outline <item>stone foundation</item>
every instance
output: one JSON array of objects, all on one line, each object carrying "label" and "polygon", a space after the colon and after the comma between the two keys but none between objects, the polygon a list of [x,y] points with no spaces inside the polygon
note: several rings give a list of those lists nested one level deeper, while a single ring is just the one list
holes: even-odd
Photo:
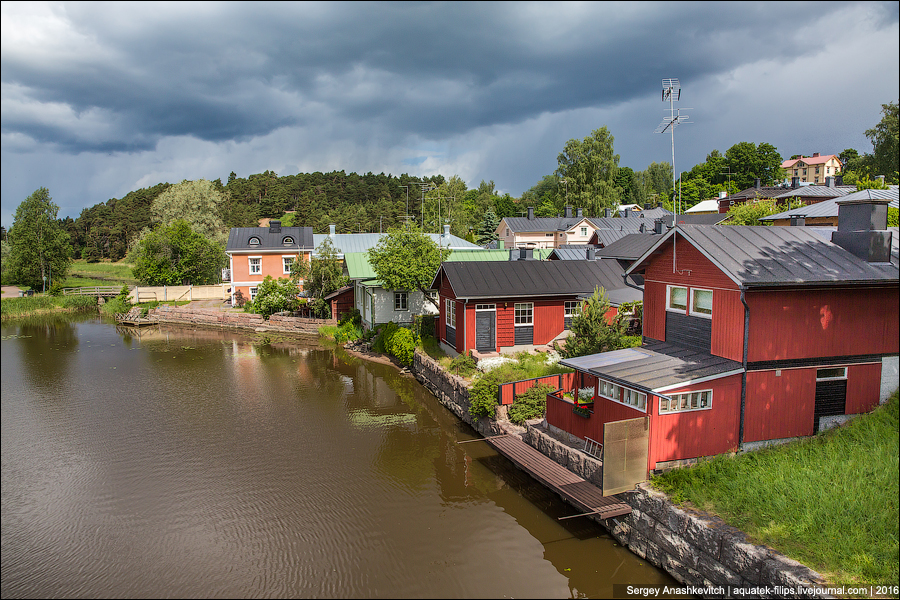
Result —
[{"label": "stone foundation", "polygon": [[195,308],[188,306],[175,307],[168,305],[161,305],[149,311],[148,317],[160,322],[244,329],[259,332],[273,332],[300,335],[317,335],[319,328],[325,325],[336,325],[337,321],[333,319],[314,319],[291,316],[285,313],[272,314],[268,321],[257,314],[227,311],[204,308]]}]

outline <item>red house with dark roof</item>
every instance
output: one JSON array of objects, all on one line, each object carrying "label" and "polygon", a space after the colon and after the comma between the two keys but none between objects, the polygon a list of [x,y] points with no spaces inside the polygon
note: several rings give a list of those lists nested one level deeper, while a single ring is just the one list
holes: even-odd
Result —
[{"label": "red house with dark roof", "polygon": [[[891,232],[886,230],[886,205],[851,203],[841,208],[848,217],[831,242],[805,227],[753,227],[679,226],[663,235],[627,269],[626,274],[644,276],[643,346],[560,361],[580,373],[580,386],[594,387],[594,401],[589,411],[577,409],[557,395],[548,396],[547,424],[575,435],[602,443],[612,422],[643,418],[642,442],[647,471],[786,438],[809,436],[843,416],[868,412],[897,388],[900,299],[898,256],[891,254]],[[605,459],[613,460],[615,449],[607,446]]]}]

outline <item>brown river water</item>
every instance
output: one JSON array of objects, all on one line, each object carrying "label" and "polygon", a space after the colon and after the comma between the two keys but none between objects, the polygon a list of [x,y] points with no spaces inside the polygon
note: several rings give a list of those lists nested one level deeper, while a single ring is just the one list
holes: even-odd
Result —
[{"label": "brown river water", "polygon": [[483,443],[456,444],[477,437],[411,377],[390,366],[363,361],[313,339],[271,341],[228,331],[157,326],[136,335],[94,316],[4,322],[2,330],[2,597],[153,597],[580,598],[609,598],[614,583],[677,585],[673,579],[615,543],[601,527],[585,519],[556,520],[576,512]]}]

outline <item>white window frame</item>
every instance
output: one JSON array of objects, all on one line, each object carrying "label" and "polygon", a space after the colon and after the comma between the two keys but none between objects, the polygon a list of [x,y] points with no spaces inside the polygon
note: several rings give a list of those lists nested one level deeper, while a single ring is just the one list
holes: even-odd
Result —
[{"label": "white window frame", "polygon": [[[816,381],[830,381],[847,380],[847,366],[840,367],[836,366],[834,367],[818,367],[816,373]],[[825,371],[835,371],[840,369],[843,373],[839,375],[826,375],[820,376],[820,372]]]},{"label": "white window frame", "polygon": [[249,290],[250,298],[251,302],[253,302],[258,292],[258,287],[250,287]]},{"label": "white window frame", "polygon": [[[710,319],[712,318],[712,297],[713,291],[708,289],[698,288],[690,288],[690,314],[694,316]],[[695,296],[696,292],[708,292],[710,295],[710,304],[709,313],[699,312],[696,307],[696,303]]]},{"label": "white window frame", "polygon": [[583,301],[565,301],[564,308],[564,318],[572,318],[581,314]]},{"label": "white window frame", "polygon": [[250,237],[248,241],[248,245],[253,246],[259,246],[261,242],[259,238],[255,236],[251,237]]},{"label": "white window frame", "polygon": [[646,413],[646,403],[647,397],[646,393],[641,392],[628,388],[623,388],[622,398],[621,403]]},{"label": "white window frame", "polygon": [[621,400],[622,386],[602,379],[598,379],[597,392],[597,396],[622,404]]},{"label": "white window frame", "polygon": [[[666,302],[666,310],[672,312],[676,312],[684,314],[687,314],[690,300],[689,288],[687,286],[667,285]],[[685,289],[685,307],[683,308],[672,307],[672,291],[675,289]]]},{"label": "white window frame", "polygon": [[[534,320],[534,303],[514,303],[514,326],[533,326]],[[527,312],[527,321],[524,320],[520,321],[520,318],[526,318],[524,314],[520,317],[518,313],[521,310]]]},{"label": "white window frame", "polygon": [[[671,394],[671,400],[664,398],[659,398],[659,414],[663,415],[686,412],[693,412],[707,410],[711,410],[713,402],[713,389],[695,390],[678,394]],[[706,406],[701,406],[704,394],[706,394]]]},{"label": "white window frame", "polygon": [[408,293],[404,291],[400,292],[396,291],[394,293],[394,311],[409,311]]},{"label": "white window frame", "polygon": [[[250,275],[258,275],[262,274],[262,256],[252,256],[248,258],[248,266]],[[254,271],[254,260],[260,261],[255,265],[259,268]]]},{"label": "white window frame", "polygon": [[507,226],[505,237],[509,237],[510,235],[510,230]]},{"label": "white window frame", "polygon": [[586,236],[588,235],[587,230],[589,229],[585,226],[584,226],[580,228],[580,235],[582,236]]},{"label": "white window frame", "polygon": [[283,274],[289,275],[291,272],[291,265],[293,260],[298,257],[291,255],[282,255],[283,263]]},{"label": "white window frame", "polygon": [[455,300],[449,298],[445,300],[445,323],[446,325],[455,329],[456,327],[456,305]]},{"label": "white window frame", "polygon": [[475,308],[476,312],[484,312],[489,311],[493,312],[497,309],[495,304],[476,304]]},{"label": "white window frame", "polygon": [[285,246],[293,245],[294,241],[292,236],[285,236],[282,241],[282,244]]}]

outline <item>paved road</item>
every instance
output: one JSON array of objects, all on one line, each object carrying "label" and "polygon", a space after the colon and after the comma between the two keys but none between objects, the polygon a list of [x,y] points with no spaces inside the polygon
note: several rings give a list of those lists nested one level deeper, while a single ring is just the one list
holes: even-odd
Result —
[{"label": "paved road", "polygon": [[0,295],[1,293],[3,298],[18,297],[21,289],[15,286],[2,286],[0,289]]}]

